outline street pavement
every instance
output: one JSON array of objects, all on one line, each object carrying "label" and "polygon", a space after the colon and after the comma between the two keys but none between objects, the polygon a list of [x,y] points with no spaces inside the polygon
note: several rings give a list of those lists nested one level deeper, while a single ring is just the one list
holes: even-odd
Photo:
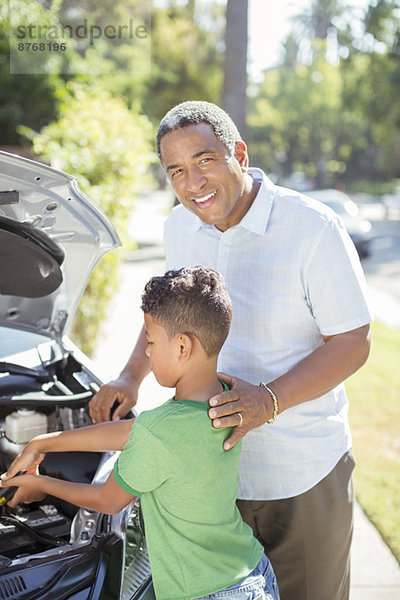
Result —
[{"label": "street pavement", "polygon": [[[129,226],[130,236],[138,242],[138,250],[127,253],[121,269],[121,282],[101,331],[96,353],[93,358],[98,371],[106,381],[117,376],[128,358],[142,325],[143,319],[140,307],[140,298],[145,284],[151,276],[164,273],[165,265],[162,243],[163,223],[172,205],[173,197],[169,192],[162,191],[144,194],[137,203]],[[366,516],[359,505],[356,505],[354,534],[351,559],[352,563],[351,588],[350,600],[400,600],[400,565]],[[172,390],[160,387],[151,373],[142,384],[137,407],[137,412],[159,405],[172,395]],[[320,600],[331,600],[326,598]]]},{"label": "street pavement", "polygon": [[[400,329],[400,211],[395,219],[392,212],[389,219],[381,203],[373,201],[360,204],[360,216],[371,221],[372,225],[372,232],[371,252],[369,257],[363,260],[363,267],[367,279],[370,295],[374,310],[375,318],[391,328]],[[357,200],[357,195],[352,199]]]}]

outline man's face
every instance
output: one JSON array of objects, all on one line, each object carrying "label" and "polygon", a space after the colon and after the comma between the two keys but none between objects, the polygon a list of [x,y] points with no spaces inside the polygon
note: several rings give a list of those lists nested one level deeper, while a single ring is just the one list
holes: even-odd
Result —
[{"label": "man's face", "polygon": [[247,151],[244,142],[236,142],[236,155],[231,155],[223,143],[218,140],[211,126],[205,123],[201,123],[177,129],[166,134],[161,140],[160,148],[162,164],[177,197],[184,206],[199,217],[204,223],[214,225],[224,231],[240,222],[251,204],[248,178],[245,174],[247,170]]}]

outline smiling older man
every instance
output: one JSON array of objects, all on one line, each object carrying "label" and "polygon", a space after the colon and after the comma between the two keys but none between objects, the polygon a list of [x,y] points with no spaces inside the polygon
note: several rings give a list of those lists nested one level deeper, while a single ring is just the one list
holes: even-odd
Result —
[{"label": "smiling older man", "polygon": [[[347,417],[348,402],[342,382],[366,361],[369,351],[369,323],[371,317],[365,298],[365,282],[358,257],[340,219],[329,208],[296,192],[273,185],[261,170],[248,168],[247,148],[230,117],[221,108],[206,102],[185,102],[170,110],[160,124],[157,139],[159,157],[180,204],[166,221],[164,242],[168,269],[205,264],[224,274],[233,303],[233,326],[220,356],[219,367],[231,389],[210,399],[210,417],[215,428],[237,426],[224,445],[226,451],[244,436],[239,477],[239,509],[266,549],[276,572],[282,600],[347,600],[349,592],[349,555],[352,531],[352,507],[353,503],[351,439]],[[119,378],[103,387],[90,404],[94,421],[107,419],[115,399],[120,403],[113,418],[122,416],[136,403],[138,387],[149,369],[143,332]]]}]

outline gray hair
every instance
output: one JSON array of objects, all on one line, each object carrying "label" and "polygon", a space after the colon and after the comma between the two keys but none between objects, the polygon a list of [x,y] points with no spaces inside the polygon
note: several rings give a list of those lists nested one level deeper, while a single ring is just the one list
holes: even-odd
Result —
[{"label": "gray hair", "polygon": [[213,128],[216,138],[225,145],[231,155],[235,153],[235,143],[241,140],[240,134],[236,126],[229,115],[222,109],[215,104],[204,101],[186,101],[175,106],[166,114],[160,123],[156,138],[157,152],[161,161],[160,143],[164,135],[174,130],[196,124],[205,123],[209,125]]}]

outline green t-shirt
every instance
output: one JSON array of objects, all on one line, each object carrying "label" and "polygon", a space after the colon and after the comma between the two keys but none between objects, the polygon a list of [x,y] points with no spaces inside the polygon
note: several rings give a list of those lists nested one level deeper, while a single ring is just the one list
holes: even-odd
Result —
[{"label": "green t-shirt", "polygon": [[209,403],[185,400],[176,401],[172,398],[161,406],[141,413],[132,426],[130,437],[114,467],[114,475],[118,484],[129,493],[141,496],[141,504],[146,532],[146,538],[155,591],[158,600],[189,600],[221,590],[239,581],[254,569],[263,554],[263,547],[253,536],[251,528],[243,522],[235,503],[237,492],[240,443],[227,452],[221,447],[228,434],[227,429],[214,429],[207,414]]}]

